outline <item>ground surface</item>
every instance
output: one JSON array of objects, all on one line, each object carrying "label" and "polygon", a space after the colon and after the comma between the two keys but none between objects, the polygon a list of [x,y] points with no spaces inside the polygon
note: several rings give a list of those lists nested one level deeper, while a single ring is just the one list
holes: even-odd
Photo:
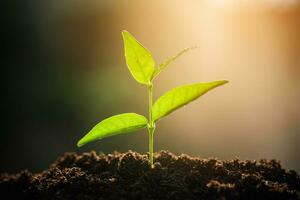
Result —
[{"label": "ground surface", "polygon": [[274,200],[279,199],[300,199],[300,176],[294,171],[285,171],[278,162],[273,160],[269,161],[266,160],[254,161],[202,159],[185,155],[177,156],[166,151],[161,151],[155,155],[155,168],[150,170],[147,164],[147,155],[142,155],[138,153],[130,151],[124,154],[118,153],[104,155],[93,152],[81,154],[67,153],[63,156],[59,158],[46,170],[41,173],[34,174],[24,171],[17,174],[0,174],[0,193],[2,198],[13,199],[70,199],[74,200],[97,199],[101,200],[108,199],[170,199],[174,200],[179,199],[270,199]]}]

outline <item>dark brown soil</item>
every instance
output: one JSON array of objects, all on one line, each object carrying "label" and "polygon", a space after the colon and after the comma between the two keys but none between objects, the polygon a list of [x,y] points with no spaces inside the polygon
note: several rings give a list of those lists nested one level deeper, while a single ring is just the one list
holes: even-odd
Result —
[{"label": "dark brown soil", "polygon": [[117,153],[105,155],[92,152],[83,154],[67,153],[58,159],[46,170],[41,173],[35,174],[24,171],[14,175],[8,174],[0,174],[0,189],[1,199],[35,199],[70,199],[74,200],[97,199],[101,200],[108,199],[149,199],[229,199],[300,199],[300,176],[294,171],[287,171],[282,168],[279,162],[274,160],[244,161],[238,159],[232,160],[202,159],[186,155],[176,156],[166,151],[161,151],[155,155],[155,169],[149,169],[147,162],[147,155],[142,155],[138,153],[130,151],[126,153]]}]

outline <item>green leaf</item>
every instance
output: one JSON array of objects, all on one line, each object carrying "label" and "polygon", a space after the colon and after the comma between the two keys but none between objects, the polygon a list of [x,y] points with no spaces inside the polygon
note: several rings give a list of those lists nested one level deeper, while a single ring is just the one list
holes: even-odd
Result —
[{"label": "green leaf", "polygon": [[168,115],[172,112],[196,99],[210,90],[211,90],[228,82],[229,81],[222,80],[218,81],[206,83],[200,83],[183,86],[178,87],[171,90],[166,93],[157,100],[154,104],[152,110],[153,120],[154,122]]},{"label": "green leaf", "polygon": [[177,59],[179,57],[185,53],[191,50],[198,48],[197,46],[194,47],[186,48],[182,50],[172,57],[168,59],[161,64],[159,66],[155,71],[153,75],[153,78],[151,79],[153,79],[159,75],[162,71],[163,70],[171,63]]},{"label": "green leaf", "polygon": [[148,50],[139,43],[130,33],[126,31],[122,31],[122,34],[124,43],[125,55],[126,63],[132,75],[136,80],[137,81],[142,84],[149,85],[155,70],[155,63],[149,50]]},{"label": "green leaf", "polygon": [[147,123],[148,123],[147,119],[143,116],[135,113],[123,113],[125,114],[121,114],[110,117],[104,120],[97,124],[94,128],[81,139],[78,141],[77,146],[79,147],[84,145],[90,142],[114,135],[126,133],[138,130],[147,127]]}]

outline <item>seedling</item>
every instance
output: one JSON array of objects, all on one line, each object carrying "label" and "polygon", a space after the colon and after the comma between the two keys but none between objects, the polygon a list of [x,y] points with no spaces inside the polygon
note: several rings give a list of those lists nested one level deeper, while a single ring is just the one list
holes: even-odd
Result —
[{"label": "seedling", "polygon": [[153,81],[166,67],[180,56],[193,48],[186,48],[171,58],[167,60],[158,66],[156,66],[153,58],[149,50],[144,47],[127,31],[122,31],[122,33],[124,44],[126,63],[134,79],[141,84],[145,85],[148,89],[149,101],[149,119],[143,116],[135,113],[126,113],[113,116],[103,120],[94,127],[83,138],[78,141],[77,146],[80,147],[90,142],[111,136],[135,131],[140,129],[147,128],[149,135],[149,165],[153,168],[153,142],[156,123],[161,119],[172,113],[174,111],[198,98],[207,92],[228,82],[225,80],[216,81],[207,83],[198,83],[177,87],[169,91],[159,98],[158,98],[153,105]]}]

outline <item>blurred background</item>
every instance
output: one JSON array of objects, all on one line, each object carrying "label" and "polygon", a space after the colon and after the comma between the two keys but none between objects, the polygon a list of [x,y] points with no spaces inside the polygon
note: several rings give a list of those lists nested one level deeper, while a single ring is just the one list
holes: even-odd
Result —
[{"label": "blurred background", "polygon": [[96,123],[109,116],[125,112],[136,112],[147,116],[147,91],[145,87],[136,83],[127,69],[124,58],[121,30],[126,29],[150,50],[158,63],[175,54],[183,48],[198,45],[199,49],[193,50],[181,57],[166,69],[155,82],[154,94],[156,98],[175,86],[199,81],[203,82],[224,79],[230,80],[230,83],[211,92],[183,109],[178,111],[158,123],[155,138],[155,151],[166,149],[178,154],[184,153],[196,156],[228,159],[237,157],[244,159],[274,158],[280,160],[285,168],[300,171],[300,104],[300,0],[260,0],[246,1],[224,0],[179,0],[151,1],[129,0],[111,1],[53,0],[49,1],[29,0],[27,1],[8,1],[4,3],[1,20],[1,94],[0,171],[14,172],[26,168],[34,172],[43,170],[60,155],[67,151],[83,152],[93,150],[109,153],[115,150],[124,152],[130,149],[143,153],[148,151],[148,136],[146,130],[135,133],[112,137],[78,148],[75,143]]}]

